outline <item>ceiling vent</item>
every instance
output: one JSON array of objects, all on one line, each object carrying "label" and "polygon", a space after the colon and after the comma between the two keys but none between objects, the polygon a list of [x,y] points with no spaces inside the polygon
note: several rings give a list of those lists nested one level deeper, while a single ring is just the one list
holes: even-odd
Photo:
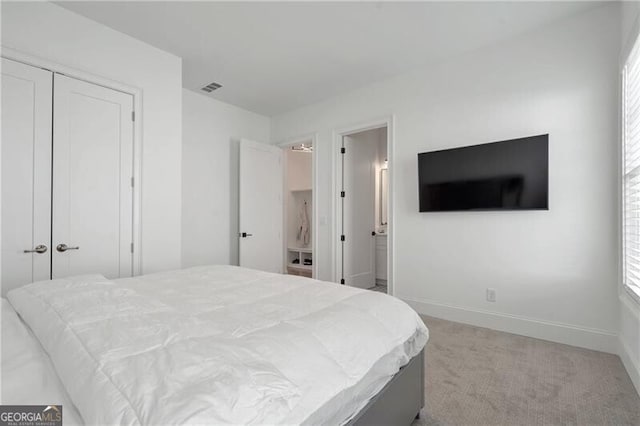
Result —
[{"label": "ceiling vent", "polygon": [[223,86],[217,83],[213,82],[202,88],[200,89],[208,93],[214,92],[213,91],[218,89],[222,87]]}]

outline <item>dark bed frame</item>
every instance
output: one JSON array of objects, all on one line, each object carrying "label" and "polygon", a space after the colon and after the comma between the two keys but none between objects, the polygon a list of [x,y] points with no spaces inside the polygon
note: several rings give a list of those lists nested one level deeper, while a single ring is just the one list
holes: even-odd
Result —
[{"label": "dark bed frame", "polygon": [[374,425],[395,426],[409,426],[414,419],[418,418],[425,402],[424,385],[424,348],[419,354],[412,358],[406,366],[402,367],[398,373],[393,377],[377,395],[373,397],[359,413],[347,423],[347,426],[370,426]]}]

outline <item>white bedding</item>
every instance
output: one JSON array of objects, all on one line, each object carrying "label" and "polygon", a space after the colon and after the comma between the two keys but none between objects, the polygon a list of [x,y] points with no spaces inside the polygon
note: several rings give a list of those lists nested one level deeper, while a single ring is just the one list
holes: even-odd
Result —
[{"label": "white bedding", "polygon": [[7,300],[3,298],[1,308],[2,340],[2,404],[9,405],[63,405],[64,424],[73,426],[83,424],[82,420],[63,387],[46,353],[28,328],[20,319]]},{"label": "white bedding", "polygon": [[36,335],[49,355],[66,390],[85,421],[91,424],[341,424],[358,412],[410,358],[418,354],[428,340],[428,331],[417,314],[403,302],[383,294],[297,277],[266,273],[229,266],[207,266],[114,281],[98,276],[86,276],[36,283],[11,291],[8,295],[10,302]]}]

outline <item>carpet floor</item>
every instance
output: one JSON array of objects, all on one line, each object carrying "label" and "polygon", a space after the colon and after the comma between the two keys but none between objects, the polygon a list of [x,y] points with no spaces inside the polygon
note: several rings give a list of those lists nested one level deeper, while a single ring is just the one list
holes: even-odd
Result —
[{"label": "carpet floor", "polygon": [[423,316],[424,321],[431,333],[426,352],[426,403],[419,420],[414,421],[413,426],[484,425],[623,425],[640,426],[640,399],[618,356]]}]

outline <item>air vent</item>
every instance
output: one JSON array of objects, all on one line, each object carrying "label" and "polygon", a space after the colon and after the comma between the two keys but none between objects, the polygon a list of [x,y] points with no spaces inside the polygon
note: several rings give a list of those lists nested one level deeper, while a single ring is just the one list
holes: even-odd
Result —
[{"label": "air vent", "polygon": [[213,91],[218,89],[222,87],[223,86],[217,83],[213,82],[202,88],[200,89],[208,93],[214,92]]}]

